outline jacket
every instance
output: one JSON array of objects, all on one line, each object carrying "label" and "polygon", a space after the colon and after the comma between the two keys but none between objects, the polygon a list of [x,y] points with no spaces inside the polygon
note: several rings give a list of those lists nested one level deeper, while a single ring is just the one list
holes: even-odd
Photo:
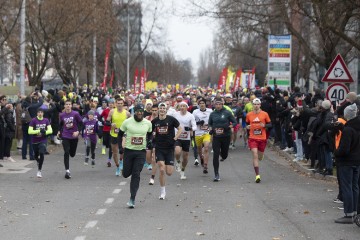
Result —
[{"label": "jacket", "polygon": [[231,133],[230,128],[230,122],[232,123],[233,127],[235,127],[237,123],[237,122],[232,113],[233,112],[228,110],[223,107],[220,111],[216,110],[215,110],[210,114],[208,123],[209,127],[213,130],[217,128],[221,128],[225,131],[224,132],[223,134],[215,135],[213,136],[219,137],[230,136]]},{"label": "jacket", "polygon": [[337,166],[360,166],[360,117],[358,116],[353,119],[346,122],[342,131],[342,135],[340,140],[339,147],[335,150],[334,154],[337,162]]}]

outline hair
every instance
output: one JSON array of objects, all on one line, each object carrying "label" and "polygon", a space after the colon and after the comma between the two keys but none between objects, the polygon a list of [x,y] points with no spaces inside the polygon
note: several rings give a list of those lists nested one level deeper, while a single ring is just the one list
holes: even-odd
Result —
[{"label": "hair", "polygon": [[153,106],[152,104],[152,108],[158,108],[158,104],[154,104]]}]

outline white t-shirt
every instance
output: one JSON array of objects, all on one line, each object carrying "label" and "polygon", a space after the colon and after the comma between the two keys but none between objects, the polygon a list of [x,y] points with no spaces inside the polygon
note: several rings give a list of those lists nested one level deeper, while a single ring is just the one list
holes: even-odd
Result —
[{"label": "white t-shirt", "polygon": [[209,132],[208,125],[209,117],[212,112],[212,109],[206,108],[206,110],[204,111],[199,110],[201,109],[197,109],[193,111],[193,115],[196,121],[196,122],[204,120],[204,124],[202,125],[197,125],[197,128],[195,132],[195,136],[201,136]]},{"label": "white t-shirt", "polygon": [[[187,112],[186,113],[185,115],[182,115],[180,111],[178,112],[176,112],[173,117],[177,119],[179,122],[182,129],[182,133],[180,135],[178,139],[185,140],[190,140],[190,134],[191,130],[195,131],[197,127],[196,124],[195,118],[194,117],[191,113]],[[185,128],[186,127],[191,129],[187,131],[186,132]]]}]

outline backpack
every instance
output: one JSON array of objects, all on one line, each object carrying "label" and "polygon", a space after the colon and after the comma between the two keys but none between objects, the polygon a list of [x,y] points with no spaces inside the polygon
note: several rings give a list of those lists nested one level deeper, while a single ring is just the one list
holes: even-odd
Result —
[{"label": "backpack", "polygon": [[26,124],[30,123],[30,122],[32,119],[28,110],[28,107],[24,108],[22,108],[21,113],[21,122],[22,124]]}]

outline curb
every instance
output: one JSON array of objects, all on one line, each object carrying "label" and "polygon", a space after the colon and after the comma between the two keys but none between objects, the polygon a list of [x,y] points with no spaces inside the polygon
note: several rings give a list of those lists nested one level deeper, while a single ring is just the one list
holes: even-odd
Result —
[{"label": "curb", "polygon": [[337,183],[337,177],[335,176],[331,176],[327,175],[325,176],[321,174],[317,173],[315,173],[311,170],[308,169],[304,163],[300,162],[293,162],[293,158],[295,158],[290,154],[281,150],[278,146],[274,146],[273,143],[269,142],[268,143],[272,150],[276,152],[281,156],[285,158],[293,168],[307,176],[320,180],[323,180],[335,183]]}]

